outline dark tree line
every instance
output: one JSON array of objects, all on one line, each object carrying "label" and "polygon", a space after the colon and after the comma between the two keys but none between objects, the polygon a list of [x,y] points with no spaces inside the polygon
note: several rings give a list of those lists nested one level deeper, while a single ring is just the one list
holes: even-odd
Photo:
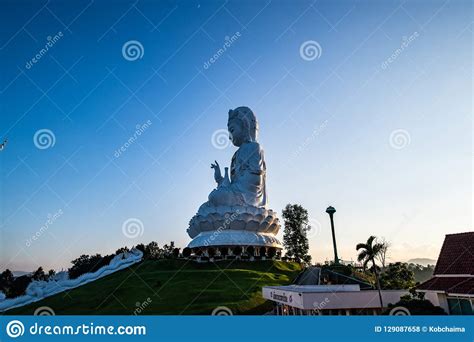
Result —
[{"label": "dark tree line", "polygon": [[155,259],[153,260],[162,259],[167,259],[178,258],[180,255],[180,248],[175,247],[175,244],[172,240],[169,245],[165,244],[163,247],[159,247],[158,242],[153,241],[146,245],[142,244],[138,244],[135,248],[141,251],[143,254],[144,259]]},{"label": "dark tree line", "polygon": [[5,294],[6,298],[14,298],[21,295],[25,294],[26,289],[30,283],[34,280],[39,281],[47,281],[52,278],[55,274],[55,270],[50,270],[46,274],[41,266],[37,270],[30,274],[15,277],[11,271],[7,269],[0,274],[0,290]]}]

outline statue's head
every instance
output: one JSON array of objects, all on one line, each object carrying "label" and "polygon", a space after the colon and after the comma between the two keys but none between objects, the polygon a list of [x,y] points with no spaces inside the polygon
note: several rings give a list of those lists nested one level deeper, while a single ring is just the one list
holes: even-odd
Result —
[{"label": "statue's head", "polygon": [[247,142],[256,142],[258,135],[258,123],[255,115],[250,108],[246,107],[239,107],[233,110],[229,110],[228,129],[230,134],[230,138],[233,144],[238,147]]}]

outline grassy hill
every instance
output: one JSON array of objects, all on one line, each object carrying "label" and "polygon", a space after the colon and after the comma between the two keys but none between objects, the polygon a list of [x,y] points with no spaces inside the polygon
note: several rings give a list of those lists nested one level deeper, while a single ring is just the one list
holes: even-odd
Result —
[{"label": "grassy hill", "polygon": [[103,315],[107,314],[128,315],[136,313],[161,315],[198,314],[210,315],[216,307],[224,306],[230,308],[234,314],[262,314],[271,309],[271,304],[265,301],[260,294],[263,285],[285,285],[290,283],[301,270],[300,265],[292,262],[272,261],[247,262],[237,261],[224,261],[213,264],[209,263],[201,264],[184,260],[148,260],[78,288],[67,291],[20,308],[9,310],[6,314],[23,315],[31,315],[37,307],[46,306],[52,308],[57,315]]}]

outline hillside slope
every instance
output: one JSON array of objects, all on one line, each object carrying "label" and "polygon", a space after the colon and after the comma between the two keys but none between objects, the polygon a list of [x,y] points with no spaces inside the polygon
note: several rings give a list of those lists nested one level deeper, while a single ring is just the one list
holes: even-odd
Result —
[{"label": "hillside slope", "polygon": [[262,314],[271,309],[271,304],[265,301],[260,294],[263,285],[282,285],[291,283],[301,270],[300,264],[278,261],[261,261],[257,262],[225,261],[213,264],[203,264],[182,260],[150,260],[145,261],[81,287],[53,296],[20,308],[10,310],[5,314],[20,315],[31,315],[39,307],[46,306],[54,310],[56,315],[106,315],[152,314],[159,315],[199,314],[210,315],[215,308],[223,306],[228,307],[235,314]]}]

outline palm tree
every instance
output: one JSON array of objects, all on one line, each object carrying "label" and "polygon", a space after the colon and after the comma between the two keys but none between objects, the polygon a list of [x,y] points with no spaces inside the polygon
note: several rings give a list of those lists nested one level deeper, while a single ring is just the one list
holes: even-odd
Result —
[{"label": "palm tree", "polygon": [[380,253],[383,249],[383,244],[379,243],[373,243],[376,238],[375,236],[370,236],[366,243],[361,243],[357,244],[356,249],[357,251],[361,250],[358,255],[358,261],[363,263],[364,270],[366,268],[368,263],[372,261],[373,270],[376,280],[380,303],[381,309],[383,309],[383,303],[382,299],[380,283],[376,265],[375,260]]}]

